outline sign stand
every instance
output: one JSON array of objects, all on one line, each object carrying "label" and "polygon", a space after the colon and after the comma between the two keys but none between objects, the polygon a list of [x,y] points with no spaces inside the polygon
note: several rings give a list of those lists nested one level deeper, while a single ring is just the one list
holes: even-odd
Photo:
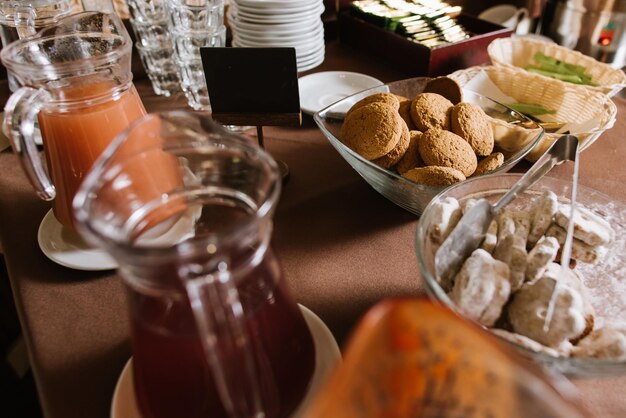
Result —
[{"label": "sign stand", "polygon": [[[211,105],[213,120],[225,125],[246,126],[256,126],[259,145],[264,149],[263,126],[300,126],[302,122],[300,109],[295,48],[247,48],[208,47],[200,49]],[[277,160],[284,181],[288,178],[289,172],[287,164]]]},{"label": "sign stand", "polygon": [[[289,170],[288,166],[285,162],[281,160],[275,159],[280,171],[282,179],[285,181],[289,178]],[[263,131],[263,127],[259,125],[256,126],[258,142],[261,148],[265,149],[264,146]]]}]

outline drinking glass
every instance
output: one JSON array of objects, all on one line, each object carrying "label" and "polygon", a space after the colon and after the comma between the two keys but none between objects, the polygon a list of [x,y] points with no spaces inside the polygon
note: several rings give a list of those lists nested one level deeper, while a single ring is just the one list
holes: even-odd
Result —
[{"label": "drinking glass", "polygon": [[181,92],[179,72],[173,57],[174,55],[171,37],[169,31],[164,1],[160,0],[128,0],[129,11],[132,17],[130,21],[137,40],[136,47],[146,72],[150,80],[155,93],[167,97]]},{"label": "drinking glass", "polygon": [[196,110],[211,110],[210,102],[200,54],[200,47],[224,47],[226,42],[226,29],[224,25],[224,5],[223,0],[169,0],[166,5],[166,9],[168,17],[168,24],[174,48],[174,55],[181,79],[181,87],[187,99],[189,106]]},{"label": "drinking glass", "polygon": [[135,45],[148,77],[150,79],[153,90],[157,95],[168,97],[181,92],[180,83],[180,77],[178,72],[178,68],[172,60],[173,48],[166,43],[162,48],[154,47],[147,47],[138,42]]},{"label": "drinking glass", "polygon": [[[243,417],[283,418],[289,416],[304,397],[315,367],[315,350],[311,334],[297,305],[291,296],[276,257],[271,249],[272,217],[282,186],[275,161],[260,148],[244,138],[229,133],[205,115],[183,111],[147,115],[129,127],[104,153],[83,182],[74,202],[79,231],[89,240],[108,251],[120,265],[120,273],[128,292],[135,391],[140,411],[144,418]],[[157,161],[160,170],[146,169],[146,160]]]},{"label": "drinking glass", "polygon": [[226,29],[223,25],[216,32],[196,31],[184,33],[175,31],[171,32],[174,44],[174,54],[181,80],[181,88],[185,95],[189,106],[195,110],[202,110],[207,111],[211,110],[210,102],[207,85],[200,53],[200,47],[221,47],[225,46],[226,38]]},{"label": "drinking glass", "polygon": [[172,28],[182,33],[197,32],[203,32],[208,33],[213,32],[221,28],[224,22],[224,4],[223,0],[169,0],[167,3],[167,11]]},{"label": "drinking glass", "polygon": [[132,17],[136,21],[146,22],[148,23],[165,21],[167,17],[165,9],[164,0],[126,0],[128,5],[129,11]]},{"label": "drinking glass", "polygon": [[[39,31],[35,36],[14,42],[2,50],[0,57],[22,86],[10,97],[5,108],[4,130],[7,134],[14,150],[19,156],[27,176],[41,198],[53,201],[53,208],[56,219],[67,228],[73,229],[72,200],[81,182],[93,163],[112,140],[133,121],[147,113],[132,82],[131,65],[131,41],[118,15],[96,12],[84,12],[63,18],[53,25]],[[47,171],[35,145],[35,126],[38,122],[41,131]]]}]

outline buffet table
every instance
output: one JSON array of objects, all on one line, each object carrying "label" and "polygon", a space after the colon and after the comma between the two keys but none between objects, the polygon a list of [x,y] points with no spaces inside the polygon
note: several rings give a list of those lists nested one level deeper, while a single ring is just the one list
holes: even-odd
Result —
[{"label": "buffet table", "polygon": [[[285,187],[276,213],[273,243],[296,300],[315,312],[328,326],[341,346],[361,314],[384,297],[424,295],[413,247],[413,239],[417,218],[388,201],[368,186],[342,159],[326,140],[310,116],[304,114],[301,128],[265,128],[265,145],[270,154],[288,163],[291,176]],[[37,232],[40,222],[51,206],[38,199],[23,173],[16,156],[6,150],[0,154],[0,235],[12,287],[44,415],[48,418],[108,417],[115,383],[130,355],[126,302],[121,282],[114,272],[88,272],[72,270],[58,265],[47,259],[37,245]],[[616,125],[583,154],[580,167],[580,183],[599,190],[618,201],[626,202],[626,167],[626,144],[621,137],[626,129],[626,101],[616,97],[618,116]],[[585,405],[595,417],[626,417],[626,377],[575,381]],[[312,71],[343,70],[365,73],[387,82],[412,76],[387,67],[381,62],[336,43],[328,43],[325,63]],[[154,96],[146,79],[135,81],[147,109],[152,111],[185,107],[183,98],[170,99]],[[557,167],[550,175],[565,178],[571,175],[571,167]],[[2,104],[7,99],[7,89],[2,87]],[[245,133],[253,137],[255,129]]]}]

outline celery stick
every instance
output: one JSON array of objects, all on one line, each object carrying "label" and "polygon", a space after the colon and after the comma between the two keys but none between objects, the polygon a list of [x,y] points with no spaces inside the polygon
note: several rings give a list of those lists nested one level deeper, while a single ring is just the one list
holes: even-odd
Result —
[{"label": "celery stick", "polygon": [[546,56],[546,55],[539,51],[538,51],[533,55],[534,60],[540,64],[545,64],[543,63],[555,65],[557,64],[557,60],[554,58]]},{"label": "celery stick", "polygon": [[576,73],[580,75],[585,75],[587,68],[583,66],[574,64],[567,63],[563,63],[563,65],[571,71]]},{"label": "celery stick", "polygon": [[552,114],[556,113],[555,110],[547,108],[541,105],[536,104],[516,103],[507,104],[508,107],[520,113],[533,116],[535,115]]},{"label": "celery stick", "polygon": [[592,77],[586,74],[586,67],[579,65],[567,63],[558,59],[547,56],[538,50],[533,57],[540,66],[529,65],[526,69],[546,76],[577,84],[596,85],[592,81]]},{"label": "celery stick", "polygon": [[528,68],[527,70],[535,73],[561,80],[577,84],[583,84],[581,77],[577,75],[566,74],[562,74],[555,72],[548,71],[544,71],[540,69],[532,68]]}]

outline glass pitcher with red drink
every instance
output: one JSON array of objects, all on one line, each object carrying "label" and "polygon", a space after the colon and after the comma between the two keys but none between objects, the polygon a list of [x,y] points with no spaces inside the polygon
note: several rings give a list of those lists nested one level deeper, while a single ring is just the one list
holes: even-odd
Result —
[{"label": "glass pitcher with red drink", "polygon": [[119,272],[128,290],[134,383],[138,406],[144,418],[245,417],[285,418],[293,412],[305,395],[315,368],[315,350],[313,340],[300,309],[291,296],[271,247],[272,218],[281,188],[281,178],[275,161],[258,146],[225,130],[203,115],[181,111],[147,115],[134,123],[110,145],[84,180],[73,202],[79,233],[109,252],[120,265]]},{"label": "glass pitcher with red drink", "polygon": [[[93,163],[116,136],[134,120],[147,113],[132,82],[131,63],[132,42],[118,15],[96,12],[85,12],[62,18],[56,23],[41,30],[34,36],[11,43],[0,52],[2,62],[23,87],[16,90],[7,102],[3,129],[20,159],[29,180],[41,198],[53,201],[54,215],[63,226],[73,229],[71,204],[78,187]],[[39,132],[43,143],[46,165],[41,159],[36,145]]]}]

